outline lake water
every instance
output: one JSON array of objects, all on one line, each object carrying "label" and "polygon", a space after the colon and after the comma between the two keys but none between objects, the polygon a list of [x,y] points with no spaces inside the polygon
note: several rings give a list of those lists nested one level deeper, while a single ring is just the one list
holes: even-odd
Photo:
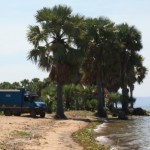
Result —
[{"label": "lake water", "polygon": [[[148,117],[132,118],[126,121],[121,120],[112,120],[112,121],[101,124],[96,130],[96,131],[99,134],[97,138],[96,138],[100,143],[108,146],[115,147],[120,150],[150,150],[150,116]],[[145,109],[150,111],[150,98],[137,98],[137,102],[135,103],[135,107],[141,107]]]}]

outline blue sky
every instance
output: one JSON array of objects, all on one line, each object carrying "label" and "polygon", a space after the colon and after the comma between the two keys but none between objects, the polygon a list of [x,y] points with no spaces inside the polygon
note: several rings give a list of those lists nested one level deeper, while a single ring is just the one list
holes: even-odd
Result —
[{"label": "blue sky", "polygon": [[[30,61],[27,61],[27,54],[32,47],[28,42],[26,36],[27,31],[29,25],[35,25],[35,17],[36,11],[45,7],[53,7],[54,5],[63,4],[70,6],[73,10],[73,13],[78,13],[87,17],[94,17],[103,16],[107,17],[113,21],[117,24],[121,23],[126,22],[130,25],[134,25],[140,30],[142,34],[142,38],[143,48],[141,52],[145,59],[144,64],[149,70],[150,62],[149,58],[150,54],[149,34],[150,36],[150,10],[149,8],[150,4],[150,0],[127,0],[123,1],[119,0],[81,0],[52,0],[54,1],[46,0],[28,0],[24,1],[18,0],[1,0],[0,3],[0,64],[0,82],[8,81],[9,82],[20,81],[24,79],[31,79],[35,77],[42,79],[48,76],[48,73],[41,70],[34,64]],[[150,96],[150,77],[149,73],[144,81],[140,86],[136,85],[134,93],[135,96]]]}]

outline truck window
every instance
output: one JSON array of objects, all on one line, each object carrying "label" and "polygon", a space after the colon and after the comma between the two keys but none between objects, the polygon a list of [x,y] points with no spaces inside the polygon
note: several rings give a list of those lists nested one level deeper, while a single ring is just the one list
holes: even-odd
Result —
[{"label": "truck window", "polygon": [[30,99],[30,101],[36,101],[37,100],[37,96],[31,96]]},{"label": "truck window", "polygon": [[29,97],[28,96],[24,96],[24,101],[29,101]]}]

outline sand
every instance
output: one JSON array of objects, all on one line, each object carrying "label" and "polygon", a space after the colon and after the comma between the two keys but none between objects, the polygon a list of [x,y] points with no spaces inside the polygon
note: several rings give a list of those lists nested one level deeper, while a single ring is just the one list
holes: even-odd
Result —
[{"label": "sand", "polygon": [[26,115],[24,116],[17,117],[13,116],[0,116],[0,125],[1,129],[0,136],[0,150],[5,150],[3,149],[12,150],[64,150],[83,150],[83,148],[79,145],[73,141],[71,137],[72,133],[87,125],[87,122],[85,122],[81,120],[74,120],[70,119],[66,120],[54,120],[52,116],[50,115],[46,115],[46,117],[42,119],[43,118],[30,118],[30,117]]}]

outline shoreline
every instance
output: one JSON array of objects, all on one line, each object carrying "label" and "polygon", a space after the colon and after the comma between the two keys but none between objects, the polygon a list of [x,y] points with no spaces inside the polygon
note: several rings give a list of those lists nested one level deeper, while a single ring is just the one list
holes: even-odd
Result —
[{"label": "shoreline", "polygon": [[[130,131],[131,127],[133,127],[132,121],[137,123],[138,122],[141,120],[145,120],[147,117],[147,120],[150,116],[148,115],[139,116],[129,115],[128,118],[130,119],[126,120],[120,120],[113,118],[109,118],[108,123],[108,124],[104,122],[103,124],[97,126],[94,130],[95,131],[97,136],[96,137],[96,141],[97,141],[102,145],[111,149],[117,150],[120,149],[127,149],[129,145],[128,146],[128,142],[134,143],[133,140],[137,142],[138,139],[132,139],[132,135],[134,138],[135,136],[132,132],[133,130]],[[127,143],[122,140],[123,137],[129,138],[128,141],[131,137],[132,140],[127,142]],[[118,124],[128,124],[128,127],[124,126],[118,126]],[[117,129],[119,129],[124,130],[126,127],[126,131],[124,132],[123,132]],[[143,148],[145,146],[143,145],[137,145],[141,148]],[[141,134],[138,131],[136,136],[139,137],[137,136]],[[144,122],[143,124],[142,122],[143,126],[141,127],[144,127]],[[125,136],[122,135],[126,134],[125,135]],[[113,127],[116,126],[115,128]],[[111,132],[112,131],[114,132]]]},{"label": "shoreline", "polygon": [[[1,130],[0,137],[0,149],[5,150],[3,149],[26,150],[34,150],[32,149],[41,150],[39,149],[46,150],[63,150],[61,149],[69,150],[83,150],[85,146],[90,146],[88,145],[83,145],[80,140],[75,140],[74,142],[74,138],[73,135],[81,134],[86,135],[82,137],[82,139],[84,144],[92,144],[92,149],[87,149],[90,150],[98,150],[96,145],[100,146],[102,150],[107,150],[107,147],[111,147],[111,145],[107,146],[104,146],[98,142],[97,142],[95,138],[96,134],[94,130],[97,126],[101,124],[101,127],[105,127],[105,123],[110,122],[106,119],[100,118],[93,116],[93,113],[85,111],[72,111],[68,112],[65,112],[69,119],[65,120],[57,120],[53,119],[54,115],[52,114],[46,114],[46,118],[42,119],[43,118],[38,118],[34,119],[27,116],[23,116],[19,117],[12,116],[8,117],[4,116],[0,116],[0,123],[2,131]],[[89,136],[89,140],[85,138]],[[116,120],[109,117],[111,119],[115,121]],[[100,129],[103,131],[103,128]],[[94,149],[93,149],[94,146],[96,148]],[[135,118],[139,118],[139,115],[138,117]],[[91,141],[92,138],[92,143]]]}]

